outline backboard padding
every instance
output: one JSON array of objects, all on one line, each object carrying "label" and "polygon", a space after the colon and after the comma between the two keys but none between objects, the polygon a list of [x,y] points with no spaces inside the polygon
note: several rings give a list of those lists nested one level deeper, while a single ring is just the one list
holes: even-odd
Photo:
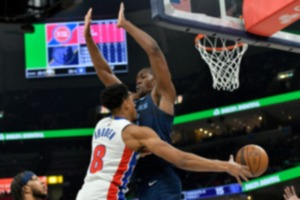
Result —
[{"label": "backboard padding", "polygon": [[[155,22],[156,23],[162,26],[173,29],[185,32],[196,33],[194,34],[202,33],[211,36],[217,36],[226,38],[234,40],[238,40],[255,46],[260,46],[273,48],[293,52],[300,53],[300,35],[280,31],[270,37],[262,37],[257,35],[251,34],[246,32],[243,25],[239,20],[235,21],[218,17],[215,17],[219,14],[212,14],[208,15],[203,13],[198,13],[186,12],[175,9],[170,2],[170,0],[151,0],[152,12],[152,17]],[[195,11],[196,7],[190,10]],[[191,7],[193,4],[191,0]],[[214,13],[220,12],[219,10]],[[216,0],[209,0],[214,1]],[[214,15],[216,16],[209,16]]]}]

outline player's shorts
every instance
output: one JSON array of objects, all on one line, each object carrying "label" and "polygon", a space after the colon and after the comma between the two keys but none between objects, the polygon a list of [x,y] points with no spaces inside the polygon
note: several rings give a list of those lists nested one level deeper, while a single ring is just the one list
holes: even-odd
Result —
[{"label": "player's shorts", "polygon": [[181,200],[181,190],[182,192],[181,180],[171,167],[168,167],[164,168],[158,172],[153,174],[151,172],[151,176],[146,177],[142,179],[136,179],[133,183],[135,186],[136,192],[135,192],[138,196],[139,200]]}]

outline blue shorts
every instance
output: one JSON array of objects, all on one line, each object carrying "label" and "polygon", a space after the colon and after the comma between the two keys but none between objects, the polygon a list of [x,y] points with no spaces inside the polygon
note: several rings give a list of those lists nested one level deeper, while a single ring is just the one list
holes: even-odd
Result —
[{"label": "blue shorts", "polygon": [[147,177],[134,182],[133,184],[138,184],[136,188],[137,189],[137,193],[139,200],[181,200],[181,192],[182,188],[181,184],[181,180],[171,167],[165,167],[158,173],[154,173]]}]

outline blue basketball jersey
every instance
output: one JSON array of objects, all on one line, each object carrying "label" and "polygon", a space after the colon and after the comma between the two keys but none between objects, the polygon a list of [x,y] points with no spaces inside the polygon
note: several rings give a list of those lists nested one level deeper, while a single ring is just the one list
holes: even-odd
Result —
[{"label": "blue basketball jersey", "polygon": [[[152,128],[159,136],[163,140],[171,144],[171,134],[174,117],[158,108],[154,103],[151,97],[151,94],[150,94],[137,100],[136,101],[136,107],[138,114],[137,125],[146,126]],[[140,159],[137,166],[135,170],[138,176],[144,172],[147,174],[152,171],[161,169],[161,167],[169,166],[169,163],[158,157],[154,155],[150,155]]]}]

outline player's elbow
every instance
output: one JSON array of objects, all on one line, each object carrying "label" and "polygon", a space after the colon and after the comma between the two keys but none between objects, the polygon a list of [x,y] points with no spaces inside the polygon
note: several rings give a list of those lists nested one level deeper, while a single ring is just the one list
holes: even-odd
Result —
[{"label": "player's elbow", "polygon": [[160,48],[156,41],[152,41],[150,45],[149,44],[148,53],[150,54],[155,55],[161,52]]}]

